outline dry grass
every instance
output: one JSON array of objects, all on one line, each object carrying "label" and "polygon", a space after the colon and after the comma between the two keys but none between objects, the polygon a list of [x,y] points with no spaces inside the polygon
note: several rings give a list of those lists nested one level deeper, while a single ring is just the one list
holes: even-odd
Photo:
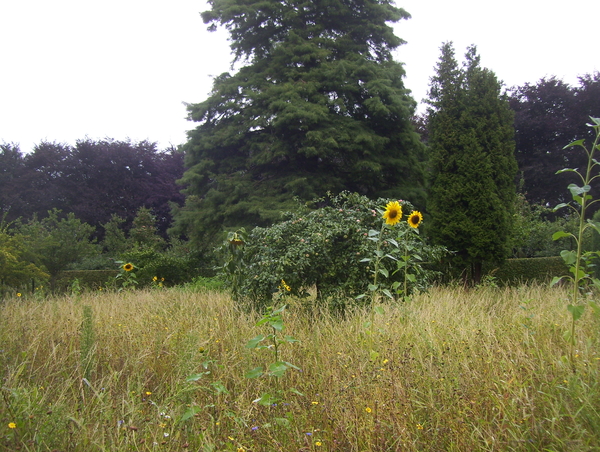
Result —
[{"label": "dry grass", "polygon": [[[442,287],[415,298],[411,303],[384,307],[384,315],[375,315],[374,345],[380,355],[376,362],[369,361],[368,311],[358,310],[341,318],[291,299],[284,315],[287,333],[302,341],[282,348],[282,358],[303,369],[289,372],[279,381],[244,378],[246,370],[271,362],[269,351],[245,349],[248,339],[268,330],[254,326],[259,317],[240,310],[225,294],[189,292],[178,289],[124,293],[103,293],[43,300],[9,300],[0,307],[0,372],[3,392],[0,401],[0,450],[121,451],[137,450],[252,451],[508,451],[512,450],[583,451],[600,449],[598,322],[588,311],[579,322],[577,373],[573,373],[564,358],[567,346],[561,335],[567,328],[566,293],[559,289],[525,287],[521,288],[461,290]],[[305,395],[288,394],[283,402],[267,408],[252,402],[264,392],[294,387]],[[89,367],[85,370],[82,358],[82,337],[92,332]],[[85,304],[93,309],[93,331],[81,325]],[[186,382],[186,376],[207,372],[195,382]],[[7,428],[12,421],[18,428]]]}]

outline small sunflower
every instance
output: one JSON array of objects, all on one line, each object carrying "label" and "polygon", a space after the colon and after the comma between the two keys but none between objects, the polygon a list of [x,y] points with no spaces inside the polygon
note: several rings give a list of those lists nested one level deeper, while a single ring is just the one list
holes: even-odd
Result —
[{"label": "small sunflower", "polygon": [[122,266],[122,267],[125,271],[129,272],[133,270],[134,269],[134,265],[130,263],[127,263]]},{"label": "small sunflower", "polygon": [[392,201],[387,204],[386,209],[383,215],[383,217],[388,225],[393,225],[397,224],[401,220],[402,214],[402,208],[398,201]]},{"label": "small sunflower", "polygon": [[423,218],[422,214],[418,211],[413,211],[409,216],[407,221],[409,225],[413,228],[418,228],[421,223],[423,219]]}]

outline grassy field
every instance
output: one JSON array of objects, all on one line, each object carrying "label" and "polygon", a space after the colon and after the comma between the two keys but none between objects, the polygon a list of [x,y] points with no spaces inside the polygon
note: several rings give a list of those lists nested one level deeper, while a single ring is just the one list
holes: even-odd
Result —
[{"label": "grassy field", "polygon": [[[364,327],[371,317],[370,310],[358,310],[341,317],[291,298],[283,315],[286,333],[300,341],[279,347],[280,358],[300,368],[288,370],[283,377],[246,378],[248,370],[273,362],[273,349],[246,349],[247,340],[274,331],[267,325],[255,325],[261,316],[241,311],[226,294],[178,289],[93,294],[40,300],[12,299],[0,305],[0,421],[0,450],[43,451],[482,451],[600,451],[600,382],[599,322],[588,309],[578,324],[576,373],[565,358],[569,349],[562,335],[569,325],[566,290],[541,287],[485,288],[470,290],[439,288],[403,304],[383,306],[383,314],[374,315],[375,327]],[[254,401],[266,392],[281,398],[265,407]],[[371,347],[380,355],[371,361]]]}]

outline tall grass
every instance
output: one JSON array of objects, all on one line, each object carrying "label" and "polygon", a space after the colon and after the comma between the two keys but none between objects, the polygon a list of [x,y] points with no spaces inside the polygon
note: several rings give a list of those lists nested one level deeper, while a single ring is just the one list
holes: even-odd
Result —
[{"label": "tall grass", "polygon": [[[566,343],[561,336],[569,322],[564,309],[567,292],[560,288],[524,287],[503,289],[490,288],[470,290],[437,288],[406,303],[386,306],[372,329],[364,326],[370,319],[370,310],[357,310],[341,317],[292,299],[284,315],[287,333],[302,341],[282,347],[280,358],[300,366],[302,371],[288,371],[278,385],[295,388],[305,396],[291,394],[281,403],[265,407],[252,402],[276,383],[266,378],[249,380],[244,375],[248,370],[268,362],[269,356],[244,347],[248,340],[265,331],[254,325],[260,316],[240,310],[226,295],[216,292],[193,292],[176,289],[92,294],[43,300],[9,300],[0,307],[0,372],[2,386],[0,400],[0,449],[5,450],[42,451],[315,451],[577,451],[600,450],[600,410],[598,322],[589,312],[581,319],[575,374],[565,358]],[[379,361],[369,361],[370,331]]]}]

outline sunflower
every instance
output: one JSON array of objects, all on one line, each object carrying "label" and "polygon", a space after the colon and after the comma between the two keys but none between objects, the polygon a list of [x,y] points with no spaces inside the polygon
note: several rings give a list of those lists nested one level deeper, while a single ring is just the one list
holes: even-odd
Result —
[{"label": "sunflower", "polygon": [[402,208],[398,201],[388,202],[385,212],[384,211],[383,217],[388,225],[393,225],[397,224],[401,220],[402,214]]},{"label": "sunflower", "polygon": [[133,270],[134,269],[134,265],[130,263],[127,263],[122,266],[122,267],[124,270],[128,272]]},{"label": "sunflower", "polygon": [[418,228],[421,223],[423,219],[423,218],[422,214],[418,211],[413,211],[409,216],[407,221],[409,225],[413,228]]}]

